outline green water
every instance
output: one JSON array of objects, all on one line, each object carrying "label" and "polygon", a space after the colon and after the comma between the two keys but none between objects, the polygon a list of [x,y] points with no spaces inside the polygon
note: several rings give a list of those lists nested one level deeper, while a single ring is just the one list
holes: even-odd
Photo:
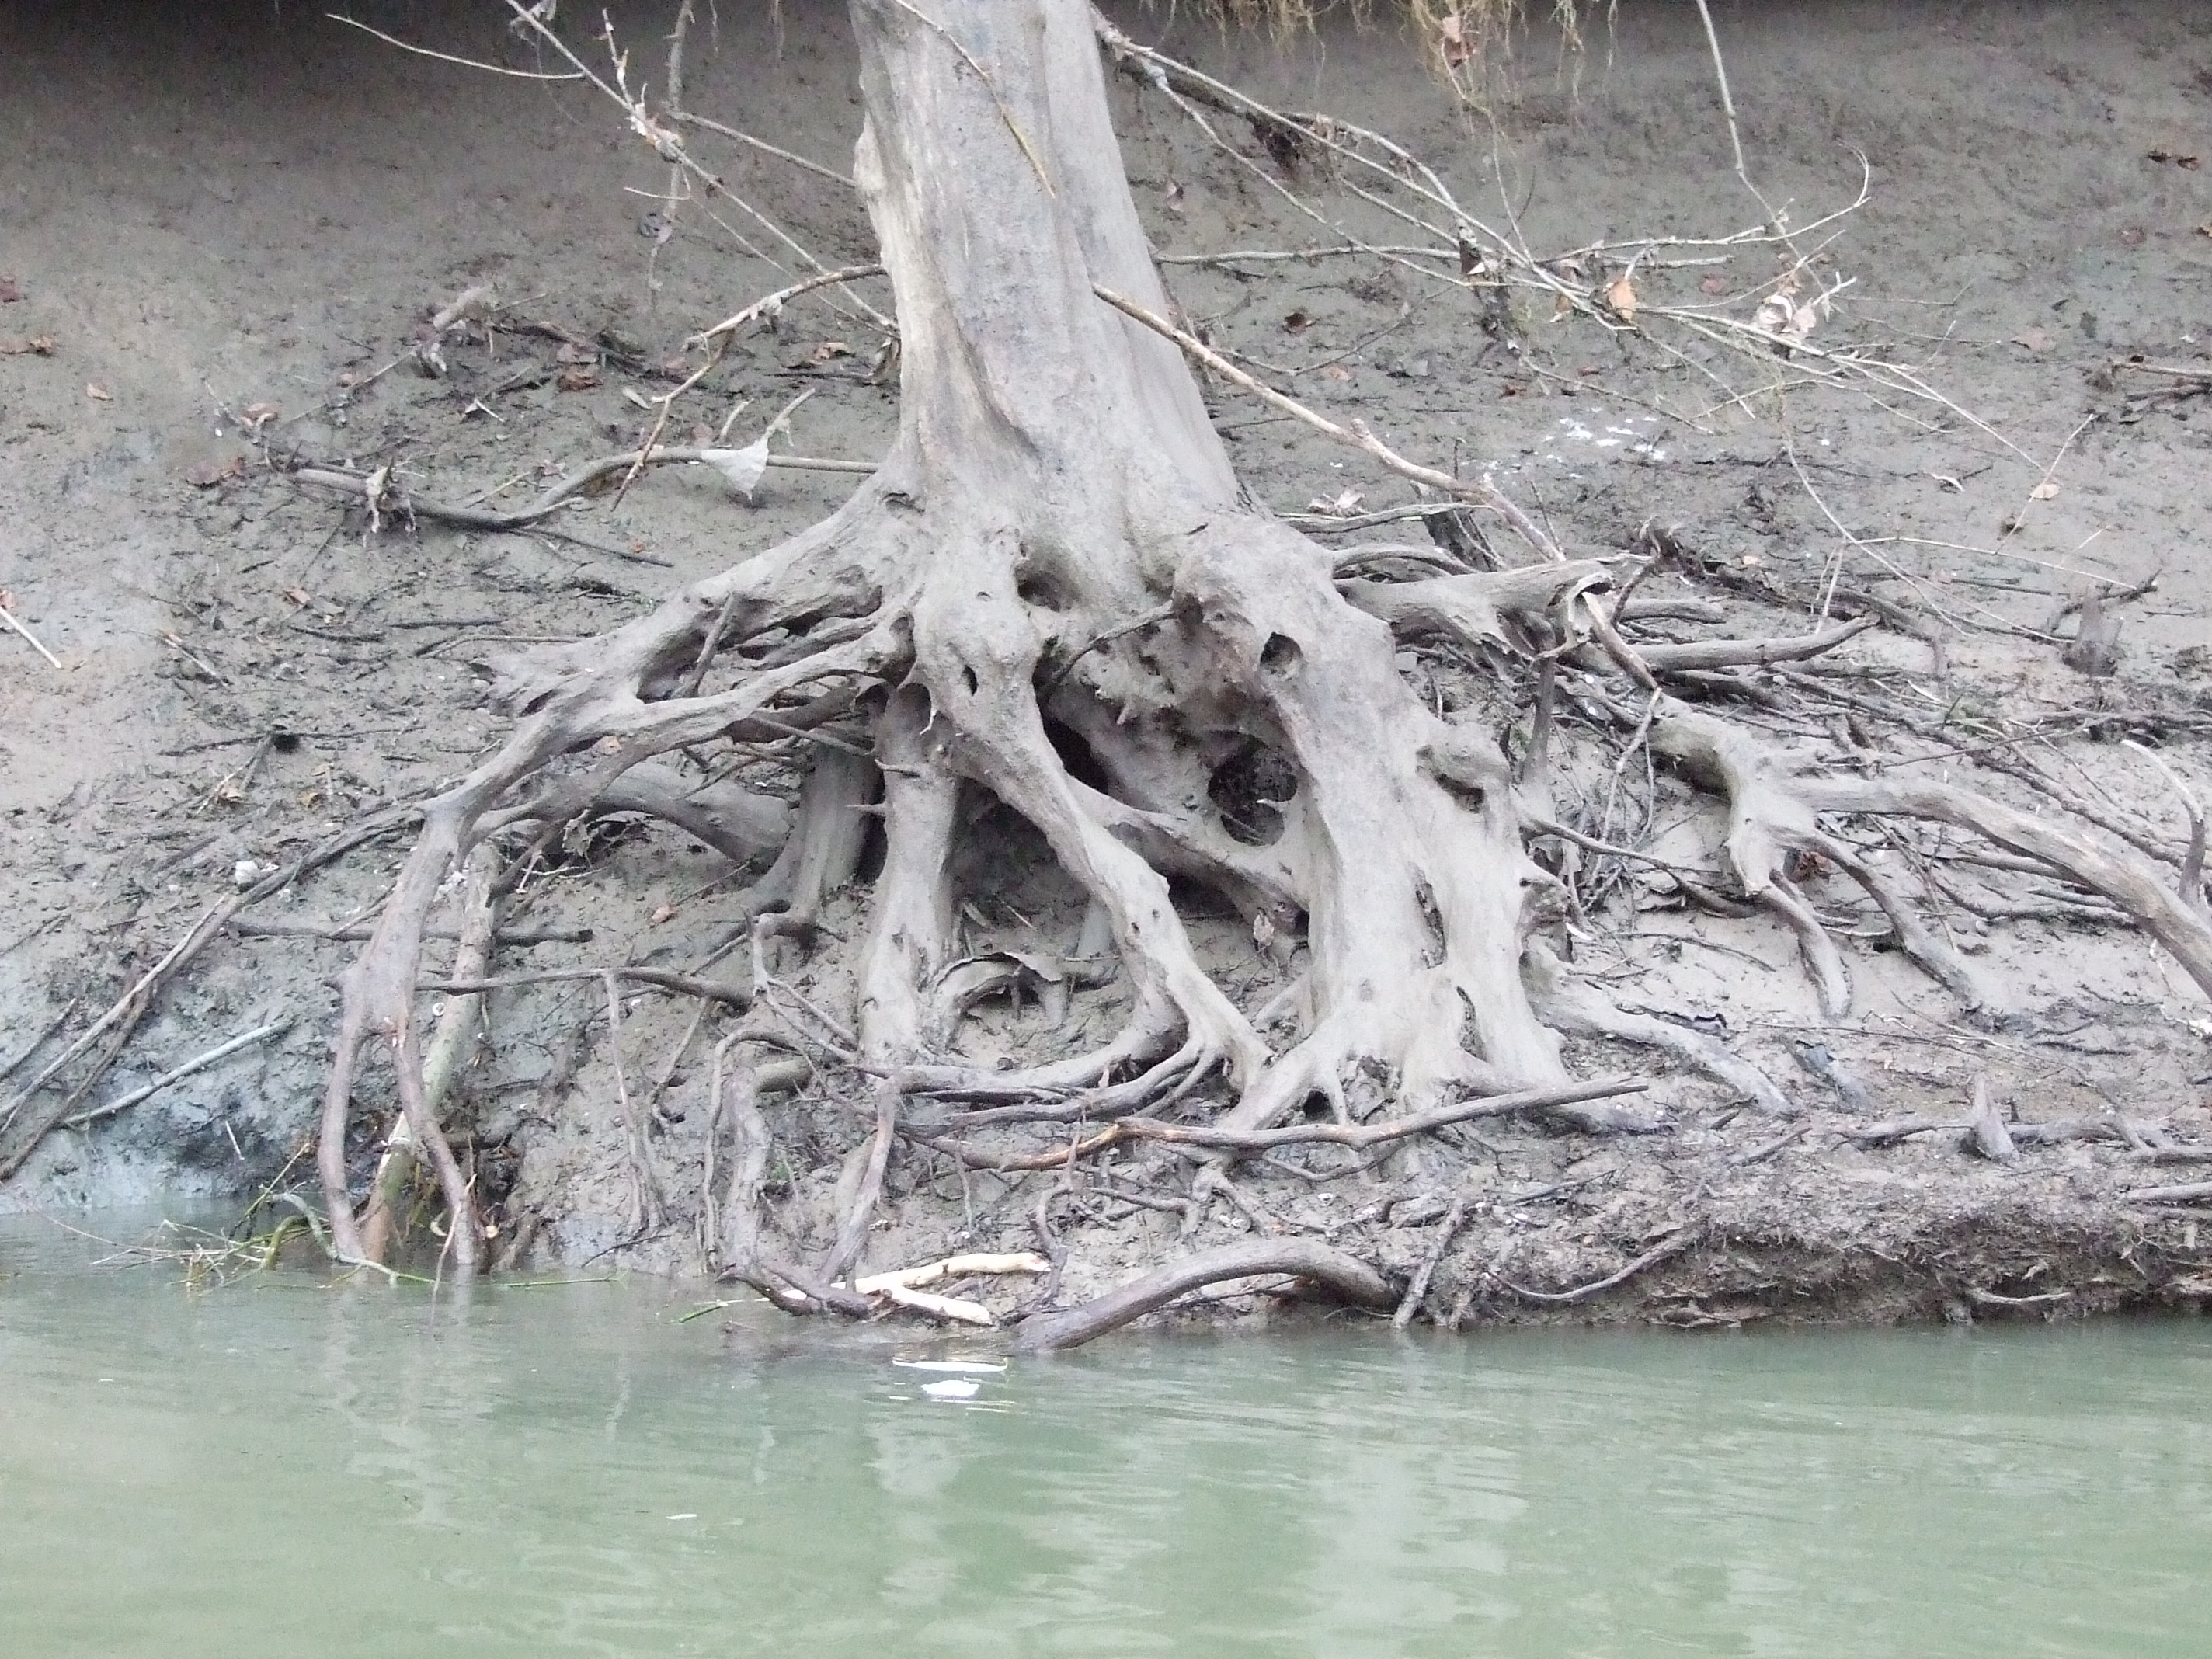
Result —
[{"label": "green water", "polygon": [[197,1656],[847,1655],[1778,1656],[2212,1655],[2212,1323],[1725,1337],[1581,1334],[1400,1340],[1370,1324],[1323,1336],[1115,1340],[1059,1360],[1018,1361],[963,1403],[924,1395],[933,1375],[890,1363],[925,1352],[738,1311],[679,1323],[696,1301],[651,1281],[479,1290],[466,1301],[277,1278],[191,1292],[171,1267],[93,1267],[87,1247],[38,1221],[0,1221],[0,1655]]}]

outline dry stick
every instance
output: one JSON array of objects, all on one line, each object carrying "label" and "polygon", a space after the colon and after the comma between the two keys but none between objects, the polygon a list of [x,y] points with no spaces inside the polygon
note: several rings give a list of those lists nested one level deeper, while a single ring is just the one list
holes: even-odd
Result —
[{"label": "dry stick", "polygon": [[2180,888],[2182,898],[2194,908],[2212,916],[2212,901],[2208,900],[2203,879],[2207,838],[2207,817],[2204,806],[2193,790],[2165,760],[2148,746],[2134,739],[2124,739],[2125,746],[2142,755],[2159,769],[2180,801],[2190,826],[2189,846],[2181,863]]},{"label": "dry stick", "polygon": [[764,317],[774,318],[788,301],[823,287],[844,284],[884,274],[885,268],[880,263],[856,265],[817,273],[756,301],[735,314],[687,339],[686,347],[702,348]]},{"label": "dry stick", "polygon": [[1407,1288],[1391,1320],[1394,1329],[1403,1330],[1408,1328],[1425,1296],[1432,1276],[1463,1221],[1469,1200],[1464,1194],[1455,1197],[1442,1222],[1436,1239]]},{"label": "dry stick", "polygon": [[1538,1291],[1499,1278],[1498,1282],[1510,1292],[1532,1301],[1557,1304],[1576,1303],[1617,1285],[1645,1269],[1682,1251],[1696,1240],[1701,1230],[1695,1224],[1680,1229],[1613,1273],[1598,1280],[1562,1292]]},{"label": "dry stick", "polygon": [[[0,1133],[12,1127],[25,1104],[69,1064],[90,1049],[97,1039],[112,1031],[110,1055],[143,1014],[155,991],[216,933],[231,912],[245,901],[242,896],[218,902],[90,1027],[21,1088],[0,1111]],[[30,1133],[20,1137],[13,1153],[0,1154],[0,1182],[12,1176],[46,1133],[68,1114],[90,1083],[90,1079],[41,1121],[33,1119]]]},{"label": "dry stick", "polygon": [[1308,1238],[1279,1238],[1223,1246],[1155,1269],[1100,1297],[1071,1310],[1031,1316],[1018,1328],[1013,1346],[1016,1353],[1043,1353],[1073,1347],[1127,1323],[1191,1291],[1221,1281],[1267,1274],[1288,1273],[1318,1282],[1353,1304],[1377,1310],[1391,1307],[1395,1300],[1389,1283],[1370,1267],[1339,1250]]},{"label": "dry stick", "polygon": [[781,148],[749,133],[679,106],[680,100],[672,96],[671,106],[666,112],[667,118],[681,125],[697,128],[745,145],[851,190],[857,187],[855,180],[849,175]]},{"label": "dry stick", "polygon": [[[517,27],[546,43],[603,94],[623,108],[632,131],[650,144],[660,157],[694,178],[711,192],[726,198],[786,246],[805,264],[818,271],[828,268],[787,232],[689,155],[677,134],[655,123],[641,100],[630,96],[626,88],[591,70],[547,21],[518,0],[505,0]],[[864,301],[857,301],[872,321],[889,330],[890,321]]]},{"label": "dry stick", "polygon": [[1145,1140],[1213,1151],[1257,1153],[1291,1145],[1322,1141],[1362,1149],[1471,1120],[1528,1110],[1540,1110],[1646,1091],[1649,1085],[1642,1080],[1620,1079],[1474,1098],[1403,1118],[1368,1124],[1297,1124],[1256,1130],[1232,1130],[1198,1125],[1172,1125],[1142,1117],[1119,1117],[1089,1139],[1054,1152],[1030,1156],[1002,1156],[938,1140],[908,1131],[908,1137],[978,1168],[1007,1170],[1048,1170],[1131,1140]]},{"label": "dry stick", "polygon": [[1470,482],[1407,459],[1377,439],[1358,421],[1342,425],[1264,384],[1191,335],[1143,306],[1102,285],[1094,285],[1094,293],[1114,308],[1172,342],[1206,368],[1273,408],[1346,447],[1359,451],[1395,473],[1413,482],[1498,512],[1529,544],[1547,559],[1564,562],[1565,556],[1551,537],[1504,495],[1486,482]]},{"label": "dry stick", "polygon": [[0,605],[0,623],[3,623],[27,641],[54,668],[60,669],[64,664],[3,605]]},{"label": "dry stick", "polygon": [[0,1081],[5,1081],[33,1057],[75,1013],[82,1005],[82,996],[73,998],[57,1013],[24,1049],[12,1059],[0,1064]]},{"label": "dry stick", "polygon": [[415,45],[384,33],[343,14],[330,13],[325,15],[332,21],[351,27],[403,52],[483,72],[538,82],[567,82],[586,78],[582,71],[555,72],[520,70],[481,60],[463,58]]},{"label": "dry stick", "polygon": [[[284,919],[237,916],[228,925],[230,932],[240,938],[310,938],[337,942],[362,942],[373,936],[374,925],[367,921],[338,926]],[[501,946],[532,946],[555,944],[587,944],[595,937],[593,929],[585,928],[501,928],[497,931],[494,942]],[[422,936],[427,939],[451,939],[459,936],[453,927],[426,928]]]},{"label": "dry stick", "polygon": [[2191,1204],[2212,1200],[2212,1182],[2136,1189],[2122,1195],[2126,1201],[2154,1205],[2172,1205]]},{"label": "dry stick", "polygon": [[1786,237],[1780,216],[1750,179],[1741,139],[1738,121],[1727,74],[1724,58],[1707,0],[1695,0],[1709,46],[1732,148],[1735,169],[1739,179],[1767,216],[1769,230]]},{"label": "dry stick", "polygon": [[212,1066],[232,1054],[289,1030],[295,1022],[288,1017],[248,1030],[181,1064],[151,1082],[103,1104],[64,1120],[60,1127],[78,1129],[130,1109],[173,1085]]},{"label": "dry stick", "polygon": [[496,977],[422,981],[418,989],[447,994],[473,994],[536,984],[602,979],[609,975],[685,995],[706,998],[742,1010],[750,1006],[751,994],[743,988],[721,984],[674,971],[636,967],[585,967],[539,970]]},{"label": "dry stick", "polygon": [[[605,477],[633,467],[696,464],[710,465],[738,452],[708,447],[666,447],[599,458],[571,470],[527,506],[509,513],[443,502],[395,489],[387,476],[360,474],[329,467],[301,467],[288,475],[298,483],[332,489],[366,500],[379,509],[477,530],[509,531],[526,528],[550,515],[574,496]],[[878,470],[877,463],[803,456],[770,454],[766,463],[770,468],[866,475]]]}]

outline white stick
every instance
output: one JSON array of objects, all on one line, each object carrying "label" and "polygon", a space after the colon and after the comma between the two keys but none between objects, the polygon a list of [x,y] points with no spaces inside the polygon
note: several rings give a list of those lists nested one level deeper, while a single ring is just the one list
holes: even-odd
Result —
[{"label": "white stick", "polygon": [[5,606],[0,606],[0,621],[20,635],[44,657],[56,670],[63,667],[62,663]]},{"label": "white stick", "polygon": [[233,1054],[289,1030],[294,1022],[289,1017],[246,1031],[184,1063],[143,1086],[66,1120],[63,1127],[77,1129],[121,1112],[141,1103],[162,1090],[223,1060]]}]

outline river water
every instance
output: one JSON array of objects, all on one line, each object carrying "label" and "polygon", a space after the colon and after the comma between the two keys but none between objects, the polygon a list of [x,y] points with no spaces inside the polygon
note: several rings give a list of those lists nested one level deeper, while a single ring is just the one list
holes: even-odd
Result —
[{"label": "river water", "polygon": [[691,1319],[698,1291],[641,1280],[483,1285],[465,1299],[280,1274],[188,1290],[174,1264],[118,1267],[49,1222],[0,1220],[0,1654],[9,1656],[789,1656],[1239,1655],[1549,1656],[2201,1656],[2212,1652],[2212,1322],[1705,1337],[1571,1333],[1398,1340],[1371,1322],[1292,1335],[1114,1339],[1078,1354],[974,1375],[969,1398],[942,1398],[962,1376],[896,1362],[963,1356],[945,1341],[837,1334],[739,1307]]}]

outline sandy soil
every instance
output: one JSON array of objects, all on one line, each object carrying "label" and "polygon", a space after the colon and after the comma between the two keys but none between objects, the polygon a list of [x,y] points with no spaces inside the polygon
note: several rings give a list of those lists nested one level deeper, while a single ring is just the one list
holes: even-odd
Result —
[{"label": "sandy soil", "polygon": [[[684,336],[787,280],[726,202],[665,213],[665,173],[586,92],[411,58],[303,8],[117,4],[0,9],[0,589],[59,666],[0,634],[0,1064],[70,1006],[100,1008],[185,931],[245,864],[280,864],[361,811],[450,777],[495,732],[467,664],[507,641],[583,635],[821,516],[846,480],[777,470],[750,507],[700,471],[659,472],[560,518],[558,538],[384,526],[269,471],[258,445],[366,468],[397,464],[426,495],[516,499],[565,465],[634,446]],[[2120,737],[2153,742],[2211,795],[2212,409],[2112,364],[2212,362],[2212,15],[2168,5],[1725,6],[1720,13],[1751,170],[1800,224],[1850,201],[1866,155],[1872,196],[1836,233],[1829,276],[1851,279],[1822,333],[1911,362],[1956,408],[1839,391],[1765,395],[1753,364],[1685,360],[1522,315],[1495,339],[1462,294],[1358,260],[1171,268],[1181,307],[1281,381],[1418,456],[1489,466],[1576,550],[1616,551],[1660,524],[1738,587],[1814,590],[1832,573],[1937,613],[1952,675],[1939,681],[1923,643],[1883,634],[1853,649],[1932,714],[2013,719],[2070,788],[2168,842],[2181,834],[2172,795]],[[1401,1267],[1425,1256],[1450,1194],[1472,1206],[1434,1294],[1475,1318],[1544,1315],[1500,1287],[1580,1285],[1679,1237],[1680,1253],[1571,1312],[1704,1322],[1771,1312],[2070,1310],[2197,1294],[2195,1222],[2118,1201],[2153,1181],[2121,1140],[2073,1142],[1986,1167],[1942,1133],[1874,1150],[1839,1137],[1871,1117],[1955,1118],[1977,1073],[2021,1120],[2126,1115],[2184,1143],[2211,1131],[2212,1009],[2136,933],[2067,919],[1946,919],[2020,1011],[1988,1030],[1863,939],[1856,1030],[1826,1026],[1786,940],[1765,924],[1690,916],[1656,900],[1581,941],[1623,1004],[1702,1023],[1770,1067],[1805,1113],[1790,1145],[1693,1076],[1654,1076],[1680,1133],[1631,1146],[1496,1125],[1330,1188],[1263,1176],[1257,1202],[1273,1223],[1352,1238]],[[1717,236],[1755,223],[1688,9],[1633,3],[1571,69],[1534,39],[1492,126],[1459,112],[1394,35],[1334,32],[1279,46],[1133,14],[1130,25],[1264,96],[1389,130],[1546,250],[1644,234]],[[289,1017],[289,1031],[86,1134],[52,1137],[0,1206],[85,1206],[254,1186],[296,1157],[311,1123],[343,947],[293,937],[224,940],[161,1004],[90,1100],[107,1099],[236,1031]],[[584,1259],[637,1232],[622,1185],[602,1003],[592,987],[503,994],[470,1098],[486,1184],[558,1255]],[[671,836],[634,834],[547,878],[515,925],[592,931],[503,961],[686,963],[714,943],[728,866]],[[800,390],[794,450],[871,459],[896,421],[863,317],[810,299],[732,353],[684,419],[745,439]],[[731,5],[694,58],[691,104],[841,170],[859,120],[839,8],[789,0],[781,9]],[[1264,182],[1280,171],[1223,157],[1163,101],[1115,89],[1130,173],[1164,254],[1311,246],[1331,240]],[[1355,490],[1368,510],[1410,500],[1407,488],[1225,392],[1215,405],[1250,489],[1284,513]],[[877,1265],[960,1242],[1024,1243],[1033,1193],[925,1168],[900,1189]],[[752,203],[830,264],[871,258],[867,227],[846,191],[734,148],[714,159]],[[627,1076],[656,1079],[673,1162],[696,1156],[696,1060],[676,1053],[691,1010],[647,997],[625,1008]],[[409,40],[529,69],[495,11],[386,3],[356,15]],[[1176,1218],[1094,1194],[1071,1285],[1173,1246]],[[276,921],[340,923],[373,904],[391,847],[362,853],[258,911]],[[2061,664],[2066,601],[2159,579],[2123,605],[2119,673],[2089,680]],[[517,327],[449,343],[444,378],[418,373],[408,348],[431,309],[489,280]],[[821,1209],[863,1121],[829,1107],[795,1130],[794,1218]],[[1759,289],[1771,251],[1647,274],[1650,301]],[[631,1260],[682,1267],[695,1205],[672,1191]],[[1263,998],[1268,974],[1239,928],[1207,923],[1221,965]],[[1285,179],[1371,238],[1399,234],[1316,178]],[[665,7],[617,6],[615,27],[652,61]],[[1861,1105],[1805,1066],[1824,1044],[1871,1097]],[[1780,633],[1803,619],[1752,592],[1737,625]],[[842,969],[829,951],[799,981],[834,1004]],[[1650,1069],[1648,1054],[1583,1050],[1583,1070]],[[1942,767],[1995,788],[1967,737]],[[1010,1014],[977,1043],[1038,1041]]]}]

